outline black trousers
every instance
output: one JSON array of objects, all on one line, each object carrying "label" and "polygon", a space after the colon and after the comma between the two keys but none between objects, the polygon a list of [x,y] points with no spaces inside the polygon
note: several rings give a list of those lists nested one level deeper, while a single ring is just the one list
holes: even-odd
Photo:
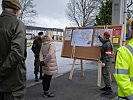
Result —
[{"label": "black trousers", "polygon": [[44,92],[45,91],[48,91],[49,90],[52,77],[52,75],[48,75],[44,74],[42,83],[43,87]]},{"label": "black trousers", "polygon": [[112,62],[106,62],[106,66],[104,67],[102,67],[102,74],[104,82],[106,87],[111,87],[110,74],[110,67],[112,66]]},{"label": "black trousers", "polygon": [[35,56],[34,65],[34,74],[37,75],[39,71],[40,63],[40,59],[36,57]]}]

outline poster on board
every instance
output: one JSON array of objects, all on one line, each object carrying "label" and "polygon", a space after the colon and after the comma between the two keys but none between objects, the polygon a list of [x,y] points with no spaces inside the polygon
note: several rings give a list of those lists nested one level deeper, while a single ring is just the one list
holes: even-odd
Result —
[{"label": "poster on board", "polygon": [[81,46],[90,47],[92,43],[92,41],[93,29],[75,29],[74,31],[73,29],[72,37],[71,46]]},{"label": "poster on board", "polygon": [[65,35],[65,40],[71,40],[72,30],[73,29],[67,29]]},{"label": "poster on board", "polygon": [[102,44],[99,40],[98,36],[100,35],[102,38],[104,33],[105,32],[107,31],[110,32],[111,36],[109,37],[111,38],[113,33],[113,29],[97,29],[95,30],[94,39],[93,46],[102,46]]}]

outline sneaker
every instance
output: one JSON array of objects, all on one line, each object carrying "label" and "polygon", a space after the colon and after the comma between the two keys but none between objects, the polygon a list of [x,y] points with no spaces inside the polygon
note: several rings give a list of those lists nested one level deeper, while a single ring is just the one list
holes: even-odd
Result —
[{"label": "sneaker", "polygon": [[99,89],[102,91],[107,91],[108,86],[107,88],[106,86],[102,88]]},{"label": "sneaker", "polygon": [[51,92],[45,91],[43,95],[43,97],[47,98],[48,97],[54,97],[55,95]]}]

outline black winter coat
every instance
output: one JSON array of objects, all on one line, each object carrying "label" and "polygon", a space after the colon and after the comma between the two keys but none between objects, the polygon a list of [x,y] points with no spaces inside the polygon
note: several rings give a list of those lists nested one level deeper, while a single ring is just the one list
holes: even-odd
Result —
[{"label": "black winter coat", "polygon": [[42,42],[41,38],[38,37],[33,41],[32,50],[35,56],[35,58],[39,58],[40,49],[41,49]]}]

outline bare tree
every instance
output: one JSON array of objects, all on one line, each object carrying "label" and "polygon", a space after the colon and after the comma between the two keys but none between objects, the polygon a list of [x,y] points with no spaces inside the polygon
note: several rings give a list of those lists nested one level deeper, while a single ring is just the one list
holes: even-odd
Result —
[{"label": "bare tree", "polygon": [[127,8],[128,8],[133,5],[133,0],[127,0]]},{"label": "bare tree", "polygon": [[30,25],[35,23],[33,19],[37,16],[37,14],[36,10],[34,10],[35,5],[33,4],[33,0],[20,0],[20,3],[22,7],[21,12],[19,18],[21,20],[27,25]]},{"label": "bare tree", "polygon": [[69,20],[72,21],[74,25],[86,27],[86,26],[91,25],[94,23],[96,14],[97,14],[98,10],[99,7],[98,7],[101,1],[102,0],[70,0],[68,4],[67,3],[67,7],[66,14]]},{"label": "bare tree", "polygon": [[133,17],[133,6],[132,8],[133,4],[133,0],[127,0],[127,16],[128,18],[126,19],[131,19],[129,18]]}]

